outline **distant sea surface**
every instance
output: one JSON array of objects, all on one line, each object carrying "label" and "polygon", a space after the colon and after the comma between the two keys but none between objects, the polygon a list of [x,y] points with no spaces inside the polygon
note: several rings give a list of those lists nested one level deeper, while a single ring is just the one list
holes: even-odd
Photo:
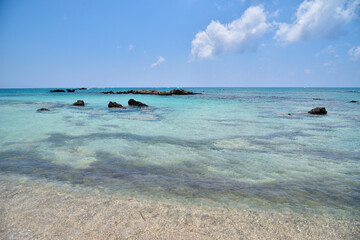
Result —
[{"label": "distant sea surface", "polygon": [[[114,88],[78,90],[74,93],[50,93],[48,89],[0,89],[0,182],[18,178],[32,181],[95,189],[106,194],[120,194],[144,199],[161,200],[210,206],[224,206],[241,209],[257,209],[284,212],[323,214],[360,217],[360,103],[349,103],[353,100],[360,101],[360,88],[185,88],[202,95],[168,96],[123,94],[119,95],[104,95],[102,91],[123,91],[135,88]],[[326,107],[328,114],[323,116],[310,115],[306,112],[315,107]],[[149,104],[147,108],[127,107],[130,98]],[[106,106],[110,100],[124,105],[127,109],[110,109]],[[71,104],[80,99],[85,101],[85,107],[76,107]],[[49,108],[50,112],[36,112],[40,108]],[[158,90],[172,90],[163,88]]]}]

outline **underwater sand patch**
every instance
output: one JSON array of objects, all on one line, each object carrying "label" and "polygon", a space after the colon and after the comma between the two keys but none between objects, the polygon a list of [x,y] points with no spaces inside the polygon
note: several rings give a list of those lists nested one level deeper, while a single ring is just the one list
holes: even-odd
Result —
[{"label": "underwater sand patch", "polygon": [[62,147],[52,148],[48,150],[41,150],[41,154],[48,159],[50,155],[50,158],[54,164],[68,166],[72,168],[79,169],[83,169],[88,168],[91,163],[97,161],[96,155],[96,151],[92,149],[81,146],[64,146]]},{"label": "underwater sand patch", "polygon": [[245,140],[241,139],[233,139],[229,140],[224,140],[216,141],[214,144],[215,147],[227,149],[236,149],[254,151],[269,151],[270,149],[264,146],[253,144]]}]

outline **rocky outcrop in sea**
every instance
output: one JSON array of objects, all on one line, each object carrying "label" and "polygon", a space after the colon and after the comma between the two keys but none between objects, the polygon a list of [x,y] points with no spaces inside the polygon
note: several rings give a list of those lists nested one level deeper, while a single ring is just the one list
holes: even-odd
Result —
[{"label": "rocky outcrop in sea", "polygon": [[324,107],[317,107],[307,112],[310,114],[319,115],[323,115],[327,114],[326,108]]},{"label": "rocky outcrop in sea", "polygon": [[135,90],[121,91],[115,92],[111,91],[101,92],[103,94],[141,94],[158,95],[162,96],[179,95],[189,95],[202,94],[200,93],[196,93],[182,89],[174,89],[169,92],[163,91],[160,92],[160,93],[156,90]]},{"label": "rocky outcrop in sea", "polygon": [[78,100],[74,103],[73,104],[73,105],[78,106],[84,106],[85,104],[83,100]]},{"label": "rocky outcrop in sea", "polygon": [[115,102],[110,101],[108,104],[108,108],[124,108],[122,105]]},{"label": "rocky outcrop in sea", "polygon": [[147,107],[149,106],[139,101],[133,100],[135,99],[131,99],[128,101],[128,105],[131,106],[143,107]]}]

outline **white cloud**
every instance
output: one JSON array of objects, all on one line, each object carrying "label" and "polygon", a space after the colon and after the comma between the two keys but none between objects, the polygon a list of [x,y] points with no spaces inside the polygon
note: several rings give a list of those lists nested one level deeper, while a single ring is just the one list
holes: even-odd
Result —
[{"label": "white cloud", "polygon": [[218,10],[223,10],[224,9],[223,6],[222,6],[219,4],[215,2],[214,5]]},{"label": "white cloud", "polygon": [[331,45],[330,45],[328,47],[315,54],[315,56],[318,56],[326,54],[333,55],[333,57],[336,53],[336,51],[335,47],[334,47]]},{"label": "white cloud", "polygon": [[324,62],[323,65],[325,67],[331,67],[335,64],[331,61],[327,61],[329,62]]},{"label": "white cloud", "polygon": [[165,58],[161,56],[159,56],[158,60],[152,64],[151,65],[152,68],[157,66],[161,63],[165,61]]},{"label": "white cloud", "polygon": [[133,47],[134,48],[133,44],[131,44],[128,46],[128,50],[131,51],[132,51]]},{"label": "white cloud", "polygon": [[227,52],[243,52],[249,49],[256,49],[258,45],[258,39],[269,29],[270,25],[267,21],[267,17],[262,6],[253,6],[248,8],[240,18],[235,20],[228,24],[222,24],[217,21],[212,21],[207,27],[205,31],[198,32],[192,42],[192,46],[191,53],[193,58],[208,58]]},{"label": "white cloud", "polygon": [[348,52],[348,54],[351,60],[355,61],[359,59],[360,57],[360,46],[355,47],[351,48]]},{"label": "white cloud", "polygon": [[274,37],[276,39],[281,42],[286,43],[327,38],[334,38],[344,33],[343,26],[356,17],[356,11],[360,4],[360,0],[304,0],[297,9],[295,21],[291,24],[285,23],[278,23],[279,27]]},{"label": "white cloud", "polygon": [[303,71],[307,74],[311,74],[312,72],[312,70],[310,69],[306,69]]}]

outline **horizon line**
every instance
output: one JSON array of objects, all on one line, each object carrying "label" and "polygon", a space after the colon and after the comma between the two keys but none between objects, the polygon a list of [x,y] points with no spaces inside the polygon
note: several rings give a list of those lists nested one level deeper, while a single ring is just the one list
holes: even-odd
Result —
[{"label": "horizon line", "polygon": [[184,88],[360,88],[360,86],[333,86],[329,87],[319,86],[301,86],[303,87],[297,86],[298,87],[290,86],[261,86],[263,87],[255,86],[249,86],[245,87],[235,86],[228,87],[230,86],[213,86],[209,87],[203,86],[202,87],[180,86],[174,87],[176,86],[151,87],[144,86],[140,87],[0,87],[0,89],[77,89],[81,88],[94,89],[118,88],[130,88],[134,89],[139,88],[155,88],[153,89],[162,88],[173,88],[177,89]]}]

